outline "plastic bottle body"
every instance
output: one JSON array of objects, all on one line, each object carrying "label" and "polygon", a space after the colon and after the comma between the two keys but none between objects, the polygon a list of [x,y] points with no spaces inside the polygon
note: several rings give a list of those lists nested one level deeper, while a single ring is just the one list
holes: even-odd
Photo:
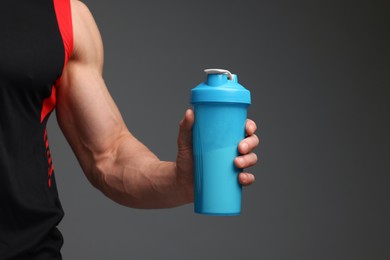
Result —
[{"label": "plastic bottle body", "polygon": [[202,102],[194,104],[195,120],[193,133],[194,153],[194,181],[195,213],[211,215],[240,215],[241,207],[242,188],[238,181],[238,175],[241,170],[235,167],[234,160],[238,155],[238,144],[245,136],[245,126],[247,115],[247,111],[249,104],[216,102]]}]

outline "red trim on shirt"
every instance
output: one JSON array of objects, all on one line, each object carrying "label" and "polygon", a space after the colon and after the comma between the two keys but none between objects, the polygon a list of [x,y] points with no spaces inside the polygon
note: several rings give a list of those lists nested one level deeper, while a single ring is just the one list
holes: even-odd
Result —
[{"label": "red trim on shirt", "polygon": [[[65,54],[64,65],[63,67],[64,69],[72,53],[73,47],[73,29],[72,22],[71,7],[70,0],[53,0],[54,7],[57,19],[58,26],[60,31],[64,46]],[[56,105],[56,88],[61,78],[61,76],[55,83],[52,88],[51,96],[45,99],[44,99],[42,108],[40,122],[41,120],[41,124],[48,114],[53,111]]]},{"label": "red trim on shirt", "polygon": [[47,131],[45,128],[44,133],[44,139],[46,148],[46,152],[48,160],[48,170],[47,175],[48,173],[48,183],[47,183],[49,188],[51,188],[52,182],[52,176],[54,172],[54,168],[52,159],[49,147],[49,144],[47,135]]},{"label": "red trim on shirt", "polygon": [[53,111],[56,105],[56,87],[53,85],[52,87],[51,96],[45,99],[44,99],[42,108],[41,113],[41,120],[40,118],[41,124],[45,118],[48,114]]},{"label": "red trim on shirt", "polygon": [[65,50],[65,60],[64,65],[66,64],[68,60],[71,55],[73,48],[73,31],[72,20],[70,0],[53,0],[55,10],[58,24],[63,41]]}]

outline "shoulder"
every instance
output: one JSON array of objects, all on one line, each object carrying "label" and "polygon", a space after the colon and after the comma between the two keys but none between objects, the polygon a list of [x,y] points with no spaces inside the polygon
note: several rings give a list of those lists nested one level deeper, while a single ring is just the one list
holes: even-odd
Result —
[{"label": "shoulder", "polygon": [[73,20],[76,18],[77,19],[87,20],[92,18],[93,19],[92,15],[89,9],[86,4],[85,5],[82,1],[76,0],[70,0],[72,12]]},{"label": "shoulder", "polygon": [[73,51],[71,56],[71,60],[77,60],[85,62],[99,63],[103,63],[103,48],[101,36],[98,28],[92,14],[87,6],[83,2],[76,0],[71,0],[72,17],[73,29],[73,36],[74,44]]}]

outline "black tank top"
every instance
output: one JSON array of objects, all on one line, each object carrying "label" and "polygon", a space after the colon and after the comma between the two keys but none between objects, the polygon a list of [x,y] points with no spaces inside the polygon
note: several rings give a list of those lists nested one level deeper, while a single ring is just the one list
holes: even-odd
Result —
[{"label": "black tank top", "polygon": [[37,259],[41,260],[52,259],[61,259],[60,249],[63,242],[62,236],[57,227],[64,214],[60,203],[54,178],[54,170],[47,140],[46,123],[51,111],[55,108],[56,94],[56,86],[71,52],[73,43],[70,7],[70,0],[2,0],[0,10],[0,256],[0,260],[15,259]]}]

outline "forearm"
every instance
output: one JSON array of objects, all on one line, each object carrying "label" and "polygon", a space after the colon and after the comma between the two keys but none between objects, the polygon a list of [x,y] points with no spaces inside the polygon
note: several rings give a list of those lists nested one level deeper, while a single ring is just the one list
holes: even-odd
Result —
[{"label": "forearm", "polygon": [[93,166],[88,170],[92,172],[85,174],[95,176],[96,181],[93,184],[107,196],[118,203],[127,206],[138,208],[167,208],[181,205],[192,202],[192,187],[186,187],[190,184],[181,181],[180,176],[177,176],[176,163],[160,161],[156,156],[134,137],[130,134],[126,134],[117,141],[117,147],[104,155],[100,156],[96,156],[95,162],[89,165]]}]

